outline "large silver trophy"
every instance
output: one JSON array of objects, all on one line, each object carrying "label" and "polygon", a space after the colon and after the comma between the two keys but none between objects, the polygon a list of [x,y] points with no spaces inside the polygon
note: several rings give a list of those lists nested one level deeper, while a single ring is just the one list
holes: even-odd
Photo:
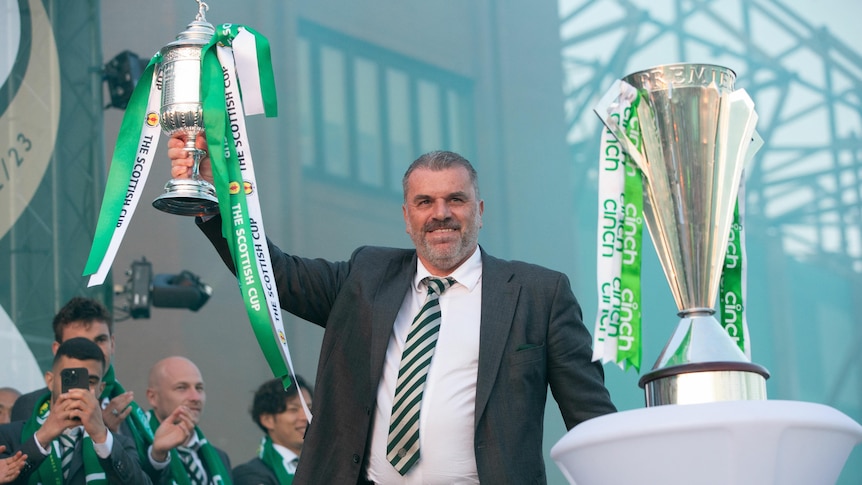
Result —
[{"label": "large silver trophy", "polygon": [[641,151],[631,142],[622,128],[610,115],[598,114],[642,172],[644,195],[644,218],[677,305],[681,319],[652,370],[641,378],[640,384],[645,390],[647,406],[735,400],[766,399],[767,370],[751,362],[713,316],[737,196],[756,118],[753,103],[744,90],[734,91],[735,73],[728,68],[703,64],[673,64],[660,66],[628,75],[623,81],[637,89],[641,96],[637,109],[643,143]]},{"label": "large silver trophy", "polygon": [[193,157],[192,177],[185,179],[172,179],[166,184],[164,193],[153,201],[153,206],[162,211],[178,215],[197,216],[218,213],[218,202],[214,187],[199,175],[199,164],[205,153],[195,147],[196,136],[204,130],[200,88],[202,48],[210,41],[215,32],[214,27],[206,21],[205,12],[208,8],[206,4],[198,0],[199,10],[194,21],[170,43],[160,50],[162,60],[158,67],[162,85],[160,116],[162,130],[169,135],[183,133],[187,139],[185,148]]},{"label": "large silver trophy", "polygon": [[744,166],[760,143],[753,129],[757,118],[752,102],[744,90],[734,90],[735,74],[728,68],[701,64],[677,64],[660,66],[628,75],[611,90],[595,111],[641,171],[644,195],[643,214],[682,318],[651,372],[642,377],[647,407],[603,415],[574,426],[549,452],[570,483],[598,485],[628,483],[660,483],[666,485],[738,485],[835,483],[852,448],[862,440],[862,426],[836,410],[820,404],[766,399],[765,383],[769,373],[750,361],[713,315]]}]

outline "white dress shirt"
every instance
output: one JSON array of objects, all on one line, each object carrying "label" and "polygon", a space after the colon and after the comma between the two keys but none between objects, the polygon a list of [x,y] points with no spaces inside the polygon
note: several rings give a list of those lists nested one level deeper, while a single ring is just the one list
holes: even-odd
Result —
[{"label": "white dress shirt", "polygon": [[473,255],[451,274],[457,282],[440,296],[441,321],[438,339],[424,389],[420,413],[420,457],[404,477],[387,461],[386,452],[392,407],[403,348],[413,319],[426,299],[427,287],[421,281],[432,274],[419,262],[411,290],[407,292],[395,322],[386,353],[383,372],[377,394],[367,478],[376,483],[389,484],[430,485],[479,484],[474,448],[475,405],[480,329],[482,260],[478,247]]},{"label": "white dress shirt", "polygon": [[[97,454],[100,458],[107,459],[110,455],[113,444],[113,436],[110,430],[106,429],[106,441],[103,443],[97,443],[93,441],[93,446]],[[48,456],[52,450],[44,448],[37,438],[36,440],[34,434],[33,438],[39,450],[44,456]],[[50,445],[56,447],[56,451],[59,457],[62,450],[60,450],[59,439],[55,439]],[[89,437],[85,430],[84,432],[83,426],[77,426],[78,434],[83,433],[83,436]],[[63,432],[72,430],[77,428],[70,428]]]},{"label": "white dress shirt", "polygon": [[273,442],[273,448],[278,452],[282,459],[284,467],[287,472],[291,474],[295,474],[297,463],[299,457],[294,452],[287,448],[283,446]]}]

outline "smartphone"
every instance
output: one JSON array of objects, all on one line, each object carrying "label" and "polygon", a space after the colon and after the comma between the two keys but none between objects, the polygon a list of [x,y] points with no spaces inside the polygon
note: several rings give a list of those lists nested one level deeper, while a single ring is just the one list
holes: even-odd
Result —
[{"label": "smartphone", "polygon": [[65,393],[74,388],[89,389],[89,376],[88,369],[82,367],[80,368],[66,368],[61,370],[61,392]]}]

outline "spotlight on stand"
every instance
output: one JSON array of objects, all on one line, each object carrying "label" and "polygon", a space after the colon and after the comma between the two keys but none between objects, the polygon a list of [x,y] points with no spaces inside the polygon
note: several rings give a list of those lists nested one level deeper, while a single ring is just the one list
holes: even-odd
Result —
[{"label": "spotlight on stand", "polygon": [[106,109],[112,107],[122,110],[125,110],[135,87],[138,81],[146,68],[148,61],[140,59],[138,55],[127,50],[120,53],[104,65],[103,78],[107,83],[110,96],[110,101],[105,107]]},{"label": "spotlight on stand", "polygon": [[129,278],[124,286],[115,289],[115,294],[120,297],[125,296],[128,304],[123,308],[132,319],[150,318],[150,307],[187,309],[193,311],[199,310],[209,299],[213,291],[210,286],[202,282],[198,276],[185,269],[178,274],[153,274],[152,264],[144,257],[139,261],[134,261],[126,273]]}]

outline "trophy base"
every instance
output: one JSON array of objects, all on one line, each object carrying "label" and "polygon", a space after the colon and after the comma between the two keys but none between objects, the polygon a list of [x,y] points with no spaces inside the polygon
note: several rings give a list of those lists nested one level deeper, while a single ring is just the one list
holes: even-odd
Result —
[{"label": "trophy base", "polygon": [[216,196],[214,187],[205,180],[185,179],[175,179],[168,182],[165,187],[165,193],[156,198],[152,204],[157,209],[171,214],[185,216],[195,216],[214,215],[219,213],[218,200]]},{"label": "trophy base", "polygon": [[672,404],[694,404],[724,401],[749,400],[767,400],[766,381],[770,373],[762,366],[748,362],[704,362],[675,365],[654,370],[642,376],[638,385],[645,390],[646,407]]},{"label": "trophy base", "polygon": [[792,485],[833,484],[837,482],[855,446],[862,441],[862,426],[840,411],[818,403],[761,400],[757,401],[732,401],[680,406],[663,406],[622,411],[593,418],[574,427],[550,449],[550,455],[571,484],[610,485],[628,484],[699,485],[760,485],[769,484]]}]

